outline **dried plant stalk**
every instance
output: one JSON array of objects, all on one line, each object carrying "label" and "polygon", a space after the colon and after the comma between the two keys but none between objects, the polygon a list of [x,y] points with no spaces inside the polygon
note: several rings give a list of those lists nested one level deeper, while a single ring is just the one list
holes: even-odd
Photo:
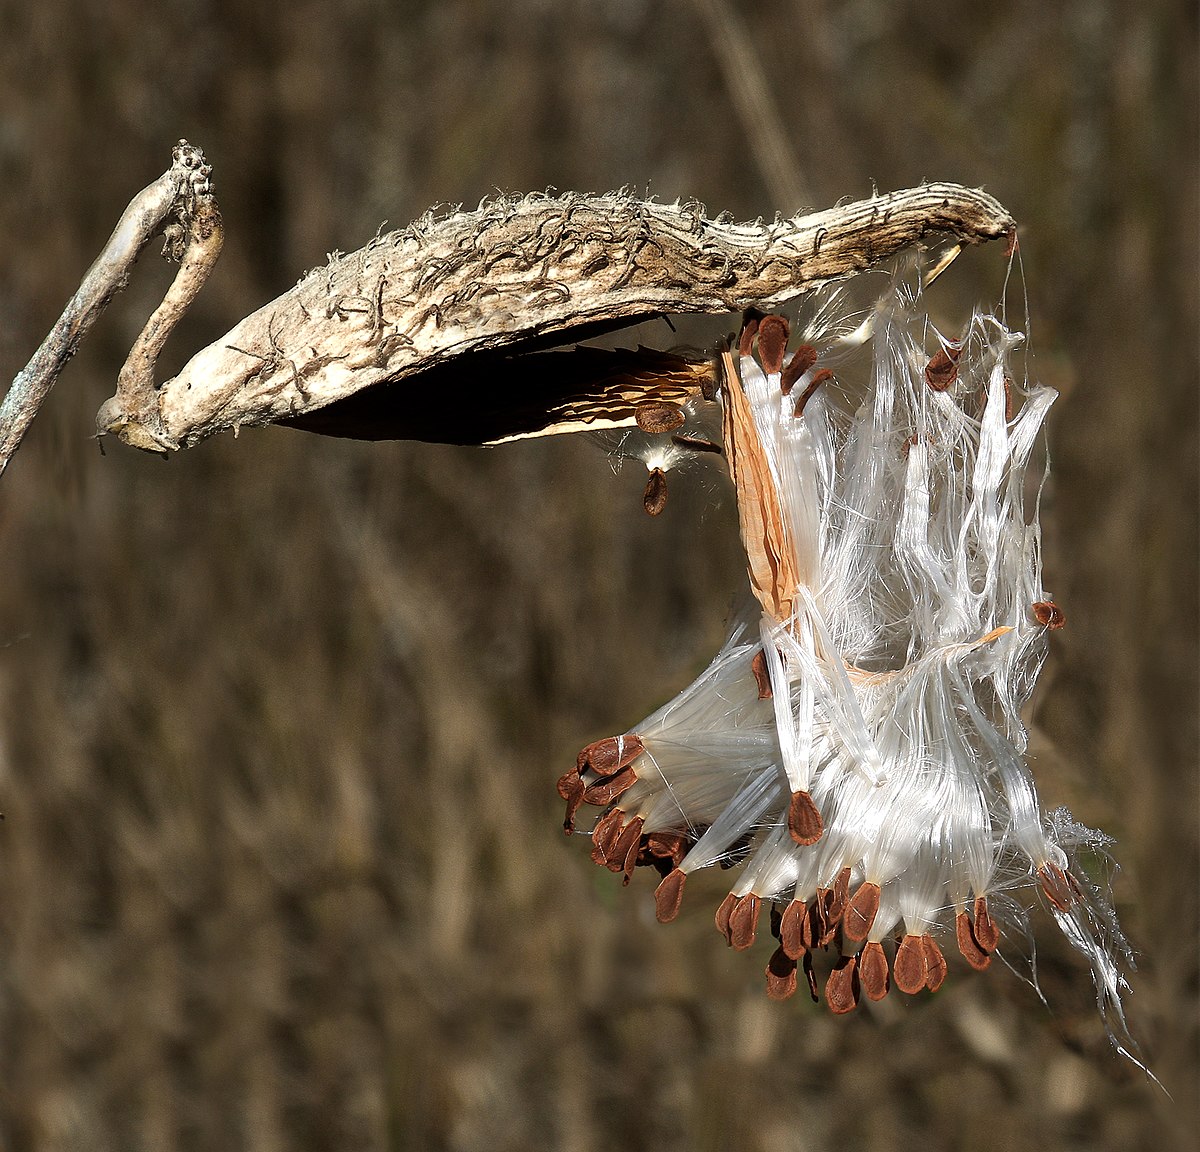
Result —
[{"label": "dried plant stalk", "polygon": [[[818,285],[870,268],[904,248],[936,235],[972,244],[1011,234],[1015,222],[993,198],[955,184],[934,183],[791,219],[740,224],[706,218],[701,204],[655,204],[627,194],[506,197],[437,218],[432,214],[307,274],[296,287],[246,318],[156,390],[152,362],[126,366],[118,394],[101,409],[97,427],[135,445],[163,450],[187,447],[215,433],[244,426],[312,418],[316,430],[339,432],[336,406],[356,397],[354,435],[410,435],[403,422],[371,431],[375,410],[357,394],[389,383],[384,413],[421,409],[448,380],[436,374],[477,356],[476,373],[517,354],[563,344],[666,313],[719,313],[780,303]],[[591,402],[582,422],[634,423],[628,389],[607,370],[587,382]],[[543,419],[526,421],[519,433],[573,430],[582,420],[569,403],[573,383],[568,378],[545,403]],[[424,438],[485,441],[515,434],[501,427],[493,437],[485,426],[468,438],[454,433],[463,408],[440,399],[441,409],[422,422]],[[524,404],[520,371],[509,372],[504,404]],[[682,360],[668,367],[673,380],[690,372]],[[645,380],[634,401],[655,394]]]}]

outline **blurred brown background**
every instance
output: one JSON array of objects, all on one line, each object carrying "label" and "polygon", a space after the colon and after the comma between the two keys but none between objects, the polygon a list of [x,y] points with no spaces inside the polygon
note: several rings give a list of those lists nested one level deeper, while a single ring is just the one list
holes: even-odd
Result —
[{"label": "blurred brown background", "polygon": [[[1038,964],[1051,1009],[1001,965],[983,978],[958,969],[938,996],[837,1021],[799,996],[780,1006],[764,998],[761,954],[732,955],[711,928],[720,876],[668,928],[655,925],[646,877],[626,891],[562,833],[554,783],[583,743],[631,725],[685,684],[715,651],[742,570],[730,508],[702,485],[677,484],[659,521],[640,513],[641,476],[578,440],[479,450],[329,442],[288,430],[245,432],[163,461],[89,439],[94,414],[171,270],[149,254],[57,387],[0,486],[0,993],[0,1146],[6,1149],[813,1149],[1170,1149],[1195,1147],[1197,1128],[1197,17],[1194,3],[1109,0],[963,5],[953,14],[910,1],[531,0],[263,5],[173,0],[0,0],[0,380],[8,382],[36,347],[132,195],[163,170],[180,135],[204,146],[229,234],[221,264],[167,355],[166,372],[337,248],[349,250],[439,201],[475,203],[493,188],[602,190],[626,183],[751,218],[943,177],[988,187],[1021,221],[1037,373],[1064,393],[1050,421],[1056,472],[1046,506],[1047,584],[1068,615],[1038,696],[1041,795],[1118,837],[1117,905],[1142,958],[1129,1004],[1134,1028],[1173,1102],[1111,1053],[1096,1018],[1087,970],[1043,921]],[[949,317],[997,297],[1000,250],[969,254],[938,289]],[[723,330],[716,320],[680,331],[702,344]],[[662,325],[629,338],[672,344]]]}]

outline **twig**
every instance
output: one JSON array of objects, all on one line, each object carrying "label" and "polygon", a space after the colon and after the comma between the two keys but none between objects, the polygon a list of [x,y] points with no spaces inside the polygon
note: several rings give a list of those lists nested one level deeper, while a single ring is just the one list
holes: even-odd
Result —
[{"label": "twig", "polygon": [[36,353],[14,380],[0,407],[0,474],[5,469],[53,384],[111,298],[125,286],[130,269],[147,243],[175,207],[186,220],[198,197],[209,197],[208,173],[201,151],[181,141],[173,151],[172,167],[132,199],[102,251],[85,276],[81,285]]}]

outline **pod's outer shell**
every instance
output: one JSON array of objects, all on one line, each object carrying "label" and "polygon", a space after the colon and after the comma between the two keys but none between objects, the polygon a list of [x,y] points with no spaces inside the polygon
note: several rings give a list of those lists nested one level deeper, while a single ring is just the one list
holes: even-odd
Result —
[{"label": "pod's outer shell", "polygon": [[[502,197],[473,210],[431,215],[306,274],[294,288],[252,314],[191,360],[158,390],[153,441],[166,448],[188,447],[212,434],[244,426],[287,422],[316,431],[370,438],[403,437],[483,443],[521,435],[632,423],[632,403],[662,389],[696,390],[708,366],[659,353],[653,363],[632,352],[617,361],[587,350],[536,364],[526,354],[667,313],[719,313],[777,305],[815,286],[868,269],[911,245],[936,236],[972,244],[1009,235],[1015,222],[992,197],[957,185],[933,183],[805,216],[744,224],[707,219],[701,204],[655,204],[626,194]],[[461,390],[471,380],[492,399],[480,409]]]}]

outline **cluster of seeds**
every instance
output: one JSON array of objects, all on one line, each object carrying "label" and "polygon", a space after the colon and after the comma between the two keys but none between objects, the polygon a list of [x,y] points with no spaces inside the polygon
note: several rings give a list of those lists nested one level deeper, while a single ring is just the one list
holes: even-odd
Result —
[{"label": "cluster of seeds", "polygon": [[[1054,392],[1019,380],[1012,361],[1023,339],[993,316],[977,315],[955,340],[940,335],[920,308],[920,293],[899,284],[856,327],[821,310],[793,351],[787,318],[748,312],[735,347],[720,353],[716,367],[724,455],[734,486],[754,605],[705,672],[668,704],[626,733],[590,744],[559,782],[570,833],[582,804],[603,809],[591,832],[593,860],[628,880],[639,866],[658,871],[655,907],[660,922],[677,917],[689,874],[710,865],[742,866],[716,914],[716,928],[736,951],[754,945],[764,913],[777,944],[766,966],[767,991],[778,999],[794,994],[802,970],[810,993],[839,1014],[889,993],[937,991],[949,971],[942,943],[951,940],[970,969],[986,970],[1009,930],[1028,934],[1027,895],[1038,894],[1071,943],[1088,958],[1110,1034],[1125,1052],[1121,963],[1133,962],[1107,899],[1074,860],[1078,849],[1104,849],[1106,840],[1059,811],[1043,816],[1025,757],[1026,737],[1020,716],[1062,612],[1041,586],[1041,530],[1026,510],[1026,478]],[[870,363],[857,385],[840,368],[855,356]],[[813,957],[829,954],[830,970],[819,979]],[[660,501],[648,486],[647,511]]]}]

